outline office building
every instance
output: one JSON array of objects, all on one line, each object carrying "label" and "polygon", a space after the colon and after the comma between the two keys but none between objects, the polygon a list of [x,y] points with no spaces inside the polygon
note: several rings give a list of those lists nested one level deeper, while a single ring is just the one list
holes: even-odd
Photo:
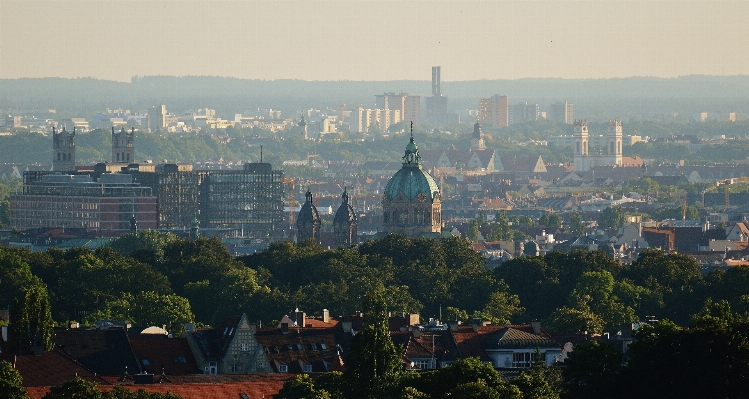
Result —
[{"label": "office building", "polygon": [[22,231],[37,228],[66,228],[84,230],[97,236],[116,237],[130,231],[134,220],[140,228],[153,229],[157,228],[157,198],[152,195],[151,188],[133,182],[130,175],[105,173],[95,179],[87,175],[62,174],[50,172],[25,172],[22,193],[11,195],[11,224]]}]

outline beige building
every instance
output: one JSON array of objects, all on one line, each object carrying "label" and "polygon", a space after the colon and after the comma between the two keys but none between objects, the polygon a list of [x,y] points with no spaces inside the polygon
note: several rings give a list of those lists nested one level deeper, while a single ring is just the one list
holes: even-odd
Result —
[{"label": "beige building", "polygon": [[386,131],[391,125],[396,124],[402,121],[401,111],[396,109],[367,109],[360,107],[354,111],[350,124],[350,130],[353,132],[357,132],[364,133],[372,131],[382,132]]},{"label": "beige building", "polygon": [[484,124],[490,124],[496,127],[505,127],[509,125],[509,110],[508,97],[506,96],[495,95],[490,98],[483,98],[479,100],[478,107],[478,121]]}]

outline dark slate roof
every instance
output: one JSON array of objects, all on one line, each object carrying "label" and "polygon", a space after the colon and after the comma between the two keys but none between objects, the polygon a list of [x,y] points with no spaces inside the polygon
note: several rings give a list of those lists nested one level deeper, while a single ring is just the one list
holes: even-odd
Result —
[{"label": "dark slate roof", "polygon": [[141,364],[141,369],[147,373],[159,375],[162,371],[162,366],[165,374],[169,376],[176,375],[196,373],[203,373],[198,367],[189,346],[186,338],[170,338],[164,335],[148,334],[139,334],[130,337],[130,342],[137,357]]},{"label": "dark slate roof", "polygon": [[275,372],[279,372],[279,365],[287,365],[289,373],[303,373],[303,365],[312,365],[312,372],[323,372],[340,368],[341,361],[337,348],[336,330],[332,328],[289,328],[288,333],[283,333],[279,328],[257,329],[255,336],[258,342],[262,346],[269,361]]},{"label": "dark slate roof", "polygon": [[56,330],[54,338],[55,348],[70,356],[82,365],[100,375],[122,375],[126,369],[129,374],[139,373],[141,370],[132,348],[125,330],[120,328],[113,328],[100,330],[76,329]]}]

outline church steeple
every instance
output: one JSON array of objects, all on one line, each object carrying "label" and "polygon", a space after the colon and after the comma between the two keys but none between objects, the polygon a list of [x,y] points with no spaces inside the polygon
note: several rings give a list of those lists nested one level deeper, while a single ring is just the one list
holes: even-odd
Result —
[{"label": "church steeple", "polygon": [[411,131],[410,140],[406,147],[405,153],[403,157],[403,166],[414,167],[421,168],[421,158],[418,152],[418,148],[414,141],[413,132],[413,122],[411,122]]},{"label": "church steeple", "polygon": [[471,142],[471,150],[485,150],[486,148],[481,124],[477,121],[474,126],[474,129]]},{"label": "church steeple", "polygon": [[302,126],[302,136],[304,140],[307,140],[308,139],[308,135],[307,124],[305,120],[304,115],[302,115],[301,118],[300,122],[298,124],[301,128]]}]

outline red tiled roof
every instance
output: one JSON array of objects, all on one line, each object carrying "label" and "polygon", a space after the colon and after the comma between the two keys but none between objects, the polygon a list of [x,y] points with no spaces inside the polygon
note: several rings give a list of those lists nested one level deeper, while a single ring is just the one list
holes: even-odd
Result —
[{"label": "red tiled roof", "polygon": [[473,326],[458,326],[458,331],[453,331],[453,337],[454,337],[459,350],[463,358],[473,357],[477,357],[484,361],[491,361],[491,360],[484,350],[484,336],[501,330],[505,326],[477,326],[477,331],[474,331]]},{"label": "red tiled roof", "polygon": [[106,383],[106,381],[96,376],[94,372],[81,365],[72,358],[56,350],[44,352],[42,356],[36,356],[32,354],[22,355],[17,355],[13,361],[14,366],[19,372],[23,379],[23,385],[26,387],[49,386],[61,384],[77,376],[84,379],[101,383]]},{"label": "red tiled roof", "polygon": [[[174,377],[172,383],[135,385],[124,385],[127,390],[136,391],[141,388],[150,393],[163,393],[170,392],[179,395],[185,399],[239,399],[241,393],[245,393],[249,399],[271,398],[280,391],[285,381],[294,377],[294,374],[278,375],[264,374],[262,375],[234,375],[235,378],[222,378],[223,376],[213,376],[213,382],[192,383],[174,382]],[[35,387],[26,389],[32,399],[40,399],[49,391],[49,387]],[[105,392],[111,391],[115,386],[99,386],[99,389]]]}]

